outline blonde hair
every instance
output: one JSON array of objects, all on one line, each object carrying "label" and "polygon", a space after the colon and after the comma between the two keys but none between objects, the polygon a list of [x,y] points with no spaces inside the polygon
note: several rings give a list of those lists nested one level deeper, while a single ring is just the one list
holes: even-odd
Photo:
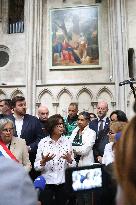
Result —
[{"label": "blonde hair", "polygon": [[115,176],[116,174],[117,181],[121,186],[124,193],[125,198],[126,202],[130,204],[131,205],[135,205],[136,201],[136,115],[128,124],[124,130],[121,137],[116,146],[115,153]]},{"label": "blonde hair", "polygon": [[110,123],[110,129],[114,131],[116,133],[122,131],[123,131],[123,130],[127,123],[125,122],[117,121],[113,121],[111,122]]}]

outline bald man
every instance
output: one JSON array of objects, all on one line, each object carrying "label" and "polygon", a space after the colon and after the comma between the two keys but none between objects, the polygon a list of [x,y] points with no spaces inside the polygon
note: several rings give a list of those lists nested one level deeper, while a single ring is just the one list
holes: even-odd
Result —
[{"label": "bald man", "polygon": [[108,133],[109,129],[109,125],[110,121],[108,117],[106,116],[108,111],[108,106],[107,102],[103,101],[99,102],[98,101],[97,108],[97,118],[89,123],[89,127],[95,131],[97,135],[94,147],[94,154],[95,162],[101,162],[101,157],[103,156],[105,145],[109,142]]},{"label": "bald man", "polygon": [[[97,135],[96,136],[96,140],[93,149],[95,162],[98,163],[102,163],[102,157],[104,153],[104,150],[105,146],[109,141],[108,133],[109,129],[109,125],[110,121],[108,117],[107,118],[108,106],[107,102],[103,101],[99,101],[97,105],[97,118],[92,121],[89,123],[89,127],[95,131]],[[96,205],[100,205],[105,203],[102,203],[103,195],[103,193],[101,192],[95,192],[94,195],[94,200]]]},{"label": "bald man", "polygon": [[97,133],[102,130],[106,128],[109,124],[109,118],[106,116],[108,111],[108,106],[107,102],[103,101],[99,102],[98,101],[97,108],[97,119],[94,120],[90,122],[89,127],[95,131]]},{"label": "bald man", "polygon": [[44,134],[43,138],[44,137],[48,136],[47,127],[47,122],[49,115],[49,111],[48,107],[44,105],[40,105],[38,109],[38,117],[40,121],[41,126],[43,131],[43,136]]}]

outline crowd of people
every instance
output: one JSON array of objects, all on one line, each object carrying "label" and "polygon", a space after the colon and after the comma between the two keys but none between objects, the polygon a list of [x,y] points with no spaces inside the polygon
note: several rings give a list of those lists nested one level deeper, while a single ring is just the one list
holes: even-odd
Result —
[{"label": "crowd of people", "polygon": [[[107,115],[108,111],[108,103],[104,101],[98,102],[96,112],[97,114],[91,113],[84,111],[78,113],[78,104],[73,102],[68,107],[68,116],[64,118],[59,114],[55,114],[49,117],[49,111],[48,107],[44,105],[40,105],[37,112],[38,117],[30,115],[26,113],[26,99],[22,96],[15,96],[12,100],[8,99],[4,99],[0,100],[0,156],[14,160],[16,163],[21,164],[22,168],[27,172],[33,181],[35,180],[37,176],[42,175],[46,181],[45,189],[40,193],[39,202],[29,202],[25,204],[57,205],[107,205],[121,204],[124,205],[127,203],[131,205],[135,204],[135,175],[136,173],[134,163],[135,146],[136,142],[135,137],[136,121],[135,116],[129,123],[125,113],[120,110],[116,110],[111,113],[109,118]],[[65,181],[65,170],[70,167],[87,166],[94,164],[94,163],[98,163],[102,165],[106,178],[106,182],[103,188],[100,192],[84,194],[81,194],[77,196],[73,194],[71,196],[67,191]],[[0,196],[0,200],[0,204],[8,204],[1,202],[4,198]],[[0,175],[3,170],[0,165]],[[11,188],[11,193],[15,190]],[[16,204],[15,200],[14,202],[10,204]],[[35,192],[32,190],[33,196]]]}]

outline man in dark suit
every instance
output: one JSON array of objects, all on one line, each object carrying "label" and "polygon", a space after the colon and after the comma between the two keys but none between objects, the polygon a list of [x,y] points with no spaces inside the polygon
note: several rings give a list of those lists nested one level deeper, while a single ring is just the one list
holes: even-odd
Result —
[{"label": "man in dark suit", "polygon": [[[108,106],[107,102],[103,101],[99,102],[98,101],[97,108],[97,119],[90,121],[89,127],[95,131],[97,135],[96,134],[96,139],[93,150],[94,152],[94,156],[95,162],[102,162],[102,158],[104,151],[105,145],[109,142],[108,135],[107,136],[110,121],[108,117],[106,117],[108,110]],[[104,201],[103,203],[102,201],[104,194],[104,188],[103,190],[95,193],[94,191],[94,204],[97,205],[104,205]]]},{"label": "man in dark suit", "polygon": [[103,101],[99,102],[98,101],[97,108],[97,117],[98,115],[97,119],[94,120],[89,123],[89,127],[95,131],[97,135],[96,137],[96,141],[94,147],[94,153],[95,161],[97,162],[101,162],[101,159],[104,151],[105,145],[109,142],[108,139],[107,133],[108,131],[110,121],[108,117],[106,117],[108,110],[108,106],[107,102]]},{"label": "man in dark suit", "polygon": [[43,137],[47,137],[49,135],[47,129],[47,122],[49,115],[49,111],[48,107],[44,105],[40,105],[38,109],[38,116],[42,129],[43,133]]},{"label": "man in dark suit", "polygon": [[[28,149],[29,153],[29,157],[32,164],[32,167],[35,160],[38,144],[40,140],[42,137],[42,131],[40,123],[38,119],[34,116],[27,114],[26,113],[26,102],[24,97],[22,96],[17,96],[12,99],[12,102],[14,114],[12,115],[10,115],[10,119],[13,120],[15,127],[15,129],[14,136],[25,139]],[[34,170],[33,168],[30,174],[30,175],[34,180],[36,176],[37,178],[37,175]]]}]

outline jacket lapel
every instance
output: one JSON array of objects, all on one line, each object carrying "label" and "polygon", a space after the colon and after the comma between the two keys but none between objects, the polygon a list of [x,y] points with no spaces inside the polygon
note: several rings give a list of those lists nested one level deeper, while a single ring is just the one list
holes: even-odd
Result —
[{"label": "jacket lapel", "polygon": [[22,137],[23,135],[23,134],[29,123],[29,120],[27,119],[27,115],[25,115],[23,120],[23,124],[21,134]]},{"label": "jacket lapel", "polygon": [[13,137],[11,143],[10,150],[11,152],[16,149],[16,139],[17,138]]},{"label": "jacket lapel", "polygon": [[103,127],[107,129],[109,125],[110,121],[108,117],[106,119],[105,127]]}]

